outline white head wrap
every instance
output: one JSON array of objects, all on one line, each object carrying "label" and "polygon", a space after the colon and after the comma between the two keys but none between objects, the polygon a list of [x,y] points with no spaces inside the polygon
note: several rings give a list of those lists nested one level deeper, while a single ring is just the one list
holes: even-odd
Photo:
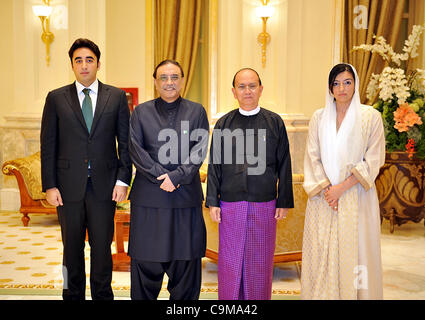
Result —
[{"label": "white head wrap", "polygon": [[332,185],[336,185],[346,179],[352,167],[362,160],[365,148],[361,131],[362,126],[361,111],[361,105],[359,91],[359,79],[355,68],[350,65],[354,72],[355,88],[354,94],[349,107],[338,131],[336,129],[336,105],[334,97],[328,86],[326,101],[326,105],[324,109],[320,123],[319,132],[320,150],[322,163],[327,176]]}]

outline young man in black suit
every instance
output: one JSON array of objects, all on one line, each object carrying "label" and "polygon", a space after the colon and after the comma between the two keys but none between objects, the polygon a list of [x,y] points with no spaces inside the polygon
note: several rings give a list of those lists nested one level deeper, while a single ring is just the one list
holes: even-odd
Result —
[{"label": "young man in black suit", "polygon": [[114,229],[114,216],[116,203],[125,199],[131,178],[131,163],[128,150],[129,118],[129,110],[125,92],[117,88],[104,84],[97,80],[96,74],[100,67],[100,51],[97,45],[88,39],[76,39],[69,51],[71,66],[76,78],[74,83],[49,92],[47,96],[44,108],[41,127],[41,162],[42,186],[49,203],[56,206],[61,229],[64,248],[63,263],[64,276],[63,299],[84,300],[85,296],[86,281],[84,252],[86,229],[91,250],[90,284],[92,299],[114,299],[111,285],[113,265],[111,251]]}]

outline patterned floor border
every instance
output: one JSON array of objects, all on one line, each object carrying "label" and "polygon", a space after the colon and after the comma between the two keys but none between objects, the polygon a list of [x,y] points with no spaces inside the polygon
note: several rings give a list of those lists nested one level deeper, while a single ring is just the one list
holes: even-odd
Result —
[{"label": "patterned floor border", "polygon": [[[53,285],[33,285],[29,284],[23,285],[10,285],[4,284],[0,286],[0,296],[23,296],[27,295],[38,296],[61,296],[62,290]],[[286,300],[299,299],[300,291],[298,290],[272,290],[272,300]],[[218,299],[218,288],[201,288],[200,299],[214,300]],[[114,295],[115,297],[130,298],[130,286],[123,286],[121,287],[113,287]],[[162,288],[158,299],[168,299],[169,296],[166,288]],[[86,296],[90,298],[90,290],[87,286]]]}]

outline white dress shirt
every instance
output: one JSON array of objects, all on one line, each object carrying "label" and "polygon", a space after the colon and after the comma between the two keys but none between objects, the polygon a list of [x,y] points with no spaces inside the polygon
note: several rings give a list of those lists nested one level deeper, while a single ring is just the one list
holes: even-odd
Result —
[{"label": "white dress shirt", "polygon": [[80,104],[81,109],[82,107],[83,101],[85,97],[85,95],[83,91],[85,88],[90,89],[89,95],[91,99],[92,103],[92,107],[93,115],[94,116],[97,100],[98,91],[99,83],[97,79],[88,87],[86,87],[77,81],[75,82],[78,96]]}]

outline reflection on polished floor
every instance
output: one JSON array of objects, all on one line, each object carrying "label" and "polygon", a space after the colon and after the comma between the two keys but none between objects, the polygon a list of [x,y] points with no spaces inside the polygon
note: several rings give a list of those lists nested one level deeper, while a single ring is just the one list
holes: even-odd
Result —
[{"label": "reflection on polished floor", "polygon": [[425,300],[425,230],[424,221],[417,223],[410,222],[401,226],[395,226],[394,234],[389,232],[389,222],[385,219],[382,225],[381,240],[381,245],[383,269],[384,293],[384,299]]},{"label": "reflection on polished floor", "polygon": [[[20,218],[20,214],[15,212],[0,212],[0,300],[19,300],[23,299],[40,300],[56,300],[61,299],[62,276],[61,264],[62,256],[62,245],[60,235],[60,229],[55,216],[51,215],[32,215],[29,227],[23,227]],[[410,223],[397,227],[392,235],[389,231],[389,221],[384,221],[382,225],[382,234],[381,239],[384,276],[384,299],[390,299],[425,300],[425,227],[423,223]],[[300,287],[300,263],[282,263],[276,265],[274,270],[272,299],[299,299]],[[217,299],[217,265],[205,257],[203,263],[203,276],[201,299]],[[129,299],[130,279],[128,272],[114,272],[112,284],[116,299]],[[168,299],[165,277],[163,290],[160,295],[160,299]],[[86,244],[86,270],[89,270],[89,245]]]}]

